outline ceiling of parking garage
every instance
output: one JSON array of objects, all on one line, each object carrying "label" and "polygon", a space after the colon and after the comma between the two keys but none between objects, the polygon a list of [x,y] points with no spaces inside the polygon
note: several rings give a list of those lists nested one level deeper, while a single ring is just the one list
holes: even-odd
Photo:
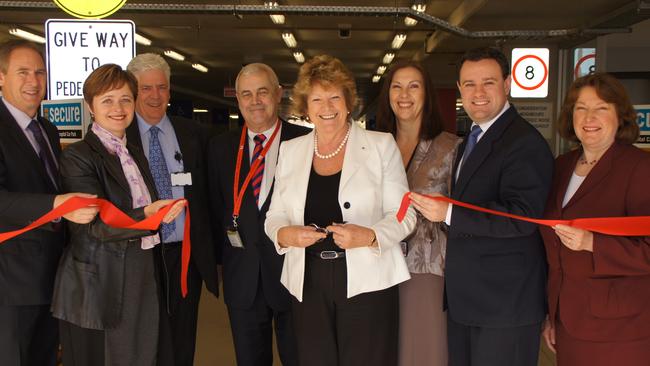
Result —
[{"label": "ceiling of parking garage", "polygon": [[[234,86],[234,79],[242,64],[260,61],[268,64],[276,70],[283,85],[290,86],[295,80],[299,64],[292,58],[292,52],[282,41],[281,32],[289,30],[293,33],[306,58],[326,52],[340,58],[356,76],[360,93],[366,105],[374,100],[379,86],[370,81],[386,52],[391,50],[391,42],[396,32],[405,32],[408,36],[404,46],[396,52],[396,60],[414,58],[422,60],[430,69],[438,85],[452,86],[454,82],[455,62],[464,49],[480,45],[518,44],[571,46],[593,38],[599,33],[619,31],[650,16],[645,12],[638,12],[639,3],[644,7],[646,2],[635,0],[426,0],[426,15],[434,18],[422,17],[416,26],[409,27],[404,24],[404,17],[412,4],[412,0],[286,0],[278,2],[286,11],[285,25],[275,25],[266,13],[258,11],[264,0],[222,1],[175,1],[162,5],[159,1],[127,1],[126,6],[109,18],[130,19],[136,23],[136,31],[152,40],[152,46],[137,45],[138,52],[159,52],[171,48],[188,56],[188,61],[180,62],[171,60],[173,90],[197,101],[196,106],[234,105],[234,99],[223,97],[223,86]],[[70,17],[48,1],[0,1],[0,41],[9,38],[8,29],[15,26],[43,35],[45,19]],[[191,68],[191,62],[198,62],[210,68],[206,75]],[[345,6],[334,12],[313,12],[317,7]],[[540,31],[563,30],[564,36],[544,36]],[[350,38],[339,38],[339,28],[350,28]],[[460,31],[450,32],[444,29],[447,25],[460,27]],[[487,31],[494,33],[469,33]],[[218,8],[211,5],[225,5]]]}]

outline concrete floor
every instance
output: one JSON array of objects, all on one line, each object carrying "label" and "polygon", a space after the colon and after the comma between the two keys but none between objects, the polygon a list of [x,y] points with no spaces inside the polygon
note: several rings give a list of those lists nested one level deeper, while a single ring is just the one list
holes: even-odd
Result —
[{"label": "concrete floor", "polygon": [[[203,289],[199,309],[199,313],[196,348],[194,366],[236,366],[236,361],[227,310],[222,298],[217,299],[204,288]],[[274,365],[281,365],[277,356],[277,353],[274,348]]]},{"label": "concrete floor", "polygon": [[[222,298],[217,299],[208,292],[204,288],[201,299],[199,311],[199,321],[197,333],[197,340],[195,358],[195,366],[235,366],[236,363],[227,312],[225,305]],[[543,344],[540,350],[539,366],[555,366],[555,357]],[[277,357],[277,352],[274,353],[275,358],[274,365],[281,365]]]}]

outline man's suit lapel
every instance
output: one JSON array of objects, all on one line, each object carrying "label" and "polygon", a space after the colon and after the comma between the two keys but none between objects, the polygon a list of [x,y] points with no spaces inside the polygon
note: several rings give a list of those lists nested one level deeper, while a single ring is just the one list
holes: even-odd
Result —
[{"label": "man's suit lapel", "polygon": [[[494,143],[499,140],[503,133],[512,121],[516,115],[516,110],[512,106],[502,114],[484,134],[474,148],[467,160],[463,162],[452,192],[453,198],[460,198],[468,184],[472,179],[472,177],[490,154]],[[454,174],[457,168],[465,147],[466,141],[464,141],[458,151],[457,161],[455,163]]]},{"label": "man's suit lapel", "polygon": [[[282,142],[283,142],[294,138],[300,136],[298,129],[293,125],[281,119],[281,129],[278,137],[281,146]],[[268,194],[265,199],[265,201],[258,212],[265,214],[267,212],[270,205],[271,199],[273,193],[275,181],[273,176],[273,181],[270,189]],[[276,158],[276,166],[279,162],[279,155],[277,160]],[[279,154],[279,147],[278,149],[278,156]]]},{"label": "man's suit lapel", "polygon": [[[43,179],[44,183],[54,191],[58,190],[53,185],[49,176],[38,155],[20,127],[2,101],[0,103],[0,123],[4,123],[5,126],[2,129],[3,133],[8,133],[14,140],[17,146],[22,150],[21,159],[24,158],[32,161],[25,163],[38,169],[40,175]],[[46,134],[54,152],[56,160],[58,160],[60,149],[59,141],[53,139],[52,132],[51,130],[44,126],[47,133]]]},{"label": "man's suit lapel", "polygon": [[185,162],[194,162],[198,160],[196,158],[197,154],[197,150],[200,146],[192,144],[192,137],[189,130],[182,125],[182,121],[172,117],[169,117],[175,132],[180,151],[183,157],[183,161],[185,170],[190,171],[189,167],[185,166]]}]

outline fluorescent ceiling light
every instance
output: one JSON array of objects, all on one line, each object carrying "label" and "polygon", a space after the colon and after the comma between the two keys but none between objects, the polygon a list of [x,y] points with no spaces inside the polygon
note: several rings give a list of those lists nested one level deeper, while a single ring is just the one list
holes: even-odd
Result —
[{"label": "fluorescent ceiling light", "polygon": [[303,53],[299,51],[295,51],[297,52],[293,52],[293,57],[295,58],[296,62],[300,63],[304,63],[305,61],[305,59]]},{"label": "fluorescent ceiling light", "polygon": [[426,9],[426,4],[422,3],[418,3],[420,4],[413,4],[410,8],[419,13],[423,13]]},{"label": "fluorescent ceiling light", "polygon": [[201,64],[197,63],[193,63],[192,66],[195,69],[201,72],[207,73],[208,72],[208,68]]},{"label": "fluorescent ceiling light", "polygon": [[408,16],[404,18],[404,24],[407,26],[413,26],[417,25],[418,21]]},{"label": "fluorescent ceiling light", "polygon": [[380,81],[381,77],[380,75],[374,75],[372,78],[372,82],[374,83],[378,83]]},{"label": "fluorescent ceiling light", "polygon": [[383,61],[384,64],[390,64],[394,58],[395,56],[396,55],[392,52],[389,52],[385,54],[382,61]]},{"label": "fluorescent ceiling light", "polygon": [[[426,4],[422,3],[414,3],[410,8],[419,13],[423,13],[426,9]],[[404,22],[406,26],[413,26],[417,25],[418,21],[417,20],[410,17],[405,17]]]},{"label": "fluorescent ceiling light", "polygon": [[209,110],[205,109],[194,108],[193,111],[195,113],[207,113],[208,111]]},{"label": "fluorescent ceiling light", "polygon": [[404,33],[397,33],[392,41],[391,45],[393,49],[397,49],[401,48],[405,41],[407,37],[408,36]]},{"label": "fluorescent ceiling light", "polygon": [[279,5],[277,1],[265,1],[264,4],[265,7],[270,8],[277,8],[278,6]]},{"label": "fluorescent ceiling light", "polygon": [[152,43],[153,42],[149,39],[137,33],[135,35],[135,39],[136,43],[146,46],[150,46]]},{"label": "fluorescent ceiling light", "polygon": [[285,16],[281,14],[271,14],[270,17],[273,23],[281,25],[285,23]]},{"label": "fluorescent ceiling light", "polygon": [[378,67],[377,72],[378,75],[382,75],[384,74],[386,70],[386,66],[384,65],[382,65]]},{"label": "fluorescent ceiling light", "polygon": [[230,113],[229,116],[230,119],[238,119],[239,115],[236,113]]},{"label": "fluorescent ceiling light", "polygon": [[294,36],[291,32],[284,32],[283,34],[282,32],[282,37],[286,45],[290,48],[294,48],[297,46],[297,42]]},{"label": "fluorescent ceiling light", "polygon": [[46,43],[46,39],[43,37],[33,33],[17,28],[10,28],[9,31],[10,34],[20,38],[43,44]]},{"label": "fluorescent ceiling light", "polygon": [[185,56],[179,53],[172,50],[165,50],[164,53],[164,55],[168,57],[179,61],[183,61],[185,60]]}]

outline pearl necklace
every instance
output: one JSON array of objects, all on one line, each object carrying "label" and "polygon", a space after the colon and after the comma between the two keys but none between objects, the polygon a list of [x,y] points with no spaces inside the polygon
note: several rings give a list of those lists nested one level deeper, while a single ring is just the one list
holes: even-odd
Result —
[{"label": "pearl necklace", "polygon": [[335,156],[341,151],[343,147],[346,143],[349,137],[351,129],[351,126],[349,126],[345,136],[339,145],[332,153],[328,154],[320,154],[318,150],[318,140],[316,131],[314,131],[314,153],[318,158],[323,159],[329,159]]}]

